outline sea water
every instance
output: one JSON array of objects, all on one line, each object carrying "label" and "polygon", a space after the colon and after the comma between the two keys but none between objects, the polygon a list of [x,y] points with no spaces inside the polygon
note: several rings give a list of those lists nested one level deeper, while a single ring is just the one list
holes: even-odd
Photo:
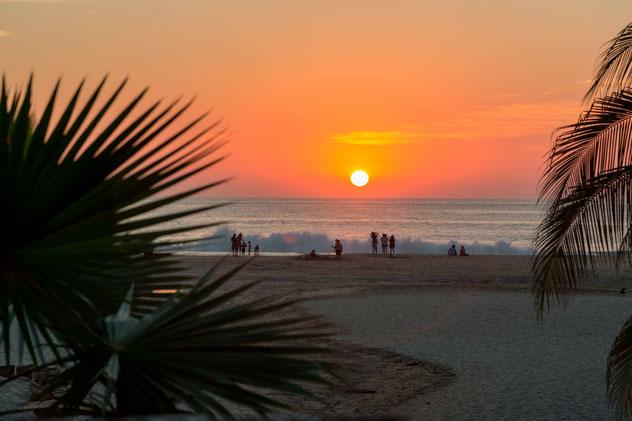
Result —
[{"label": "sea water", "polygon": [[330,252],[335,239],[341,239],[345,252],[363,253],[370,252],[370,231],[396,236],[396,251],[411,254],[446,254],[450,244],[464,245],[468,253],[501,255],[512,254],[529,254],[535,230],[542,217],[542,210],[537,207],[534,200],[445,200],[411,199],[215,199],[193,198],[153,211],[153,215],[184,211],[213,204],[228,203],[222,207],[189,216],[163,225],[170,228],[192,225],[219,223],[219,225],[173,236],[169,239],[180,241],[198,238],[203,240],[182,245],[176,251],[188,254],[210,254],[230,252],[230,236],[234,233],[242,233],[246,241],[250,241],[253,249],[258,244],[263,254],[283,254],[306,253],[314,249],[320,253]]}]

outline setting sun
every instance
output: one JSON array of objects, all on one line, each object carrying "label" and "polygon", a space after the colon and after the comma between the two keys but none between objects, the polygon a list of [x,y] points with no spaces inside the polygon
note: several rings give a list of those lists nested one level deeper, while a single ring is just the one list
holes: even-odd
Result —
[{"label": "setting sun", "polygon": [[351,182],[354,186],[361,187],[365,186],[368,182],[369,180],[369,176],[365,171],[361,170],[356,170],[358,171],[353,172],[350,177]]}]

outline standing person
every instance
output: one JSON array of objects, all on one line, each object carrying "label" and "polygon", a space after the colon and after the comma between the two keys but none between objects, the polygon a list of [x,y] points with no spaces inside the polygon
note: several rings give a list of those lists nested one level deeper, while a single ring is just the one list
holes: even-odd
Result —
[{"label": "standing person", "polygon": [[259,251],[260,249],[258,244],[256,245],[255,246],[254,251],[254,255],[257,256],[259,256]]},{"label": "standing person", "polygon": [[394,256],[395,244],[395,239],[394,235],[391,235],[389,238],[389,242],[390,256]]},{"label": "standing person", "polygon": [[248,253],[249,257],[251,254],[251,241],[249,241],[247,243]]},{"label": "standing person", "polygon": [[377,255],[378,253],[377,247],[378,245],[378,233],[376,232],[371,232],[370,236],[371,238],[372,250],[372,254]]},{"label": "standing person", "polygon": [[241,254],[244,255],[245,255],[246,249],[246,243],[247,242],[243,241],[241,243]]},{"label": "standing person", "polygon": [[387,256],[387,249],[389,240],[387,236],[387,234],[383,233],[381,238],[380,241],[381,241],[382,255]]},{"label": "standing person", "polygon": [[236,255],[239,255],[241,251],[241,248],[243,236],[241,232],[237,235],[236,240]]},{"label": "standing person", "polygon": [[338,239],[335,240],[334,251],[335,249],[336,258],[340,259],[343,248],[340,240]]},{"label": "standing person", "polygon": [[236,234],[233,234],[231,238],[231,248],[232,254],[233,256],[237,256],[237,241]]}]

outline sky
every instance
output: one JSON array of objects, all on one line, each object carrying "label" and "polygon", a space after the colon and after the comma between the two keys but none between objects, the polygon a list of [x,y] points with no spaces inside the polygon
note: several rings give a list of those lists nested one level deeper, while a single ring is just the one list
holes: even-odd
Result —
[{"label": "sky", "polygon": [[[536,198],[538,182],[555,127],[575,122],[584,105],[582,100],[603,45],[629,22],[632,12],[630,0],[488,0],[399,1],[205,0],[0,0],[0,68],[12,86],[21,86],[34,72],[36,108],[40,109],[57,78],[62,77],[62,93],[67,96],[84,76],[92,87],[108,72],[111,86],[129,75],[128,96],[150,85],[150,99],[196,98],[191,116],[213,109],[209,120],[219,118],[230,131],[230,142],[223,150],[229,158],[187,184],[234,176],[232,182],[203,194],[220,197],[521,198]],[[366,170],[372,179],[364,188],[352,187],[348,176],[356,169]]]}]

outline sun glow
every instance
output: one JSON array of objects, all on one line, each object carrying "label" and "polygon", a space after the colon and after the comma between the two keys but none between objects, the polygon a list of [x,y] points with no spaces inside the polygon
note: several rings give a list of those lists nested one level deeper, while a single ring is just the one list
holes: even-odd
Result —
[{"label": "sun glow", "polygon": [[369,180],[369,176],[365,171],[361,170],[356,170],[358,171],[353,172],[350,177],[351,182],[354,186],[361,187],[365,186],[368,182]]}]

